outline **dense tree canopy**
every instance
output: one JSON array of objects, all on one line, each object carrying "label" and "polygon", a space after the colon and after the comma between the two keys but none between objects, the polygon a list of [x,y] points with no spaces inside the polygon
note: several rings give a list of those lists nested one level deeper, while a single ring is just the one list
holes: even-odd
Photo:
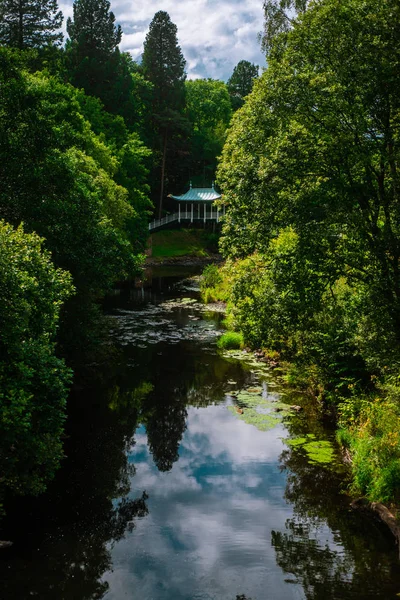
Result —
[{"label": "dense tree canopy", "polygon": [[154,85],[153,110],[154,114],[161,114],[168,109],[178,111],[184,109],[185,91],[184,83],[186,78],[185,70],[186,62],[177,41],[177,28],[166,11],[158,11],[149,25],[149,30],[145,38],[142,65],[145,76]]},{"label": "dense tree canopy", "polygon": [[67,31],[72,43],[76,43],[79,47],[83,55],[100,57],[103,55],[108,56],[114,52],[121,40],[122,31],[120,26],[115,26],[115,16],[110,10],[110,2],[107,0],[75,0],[73,7],[73,19],[68,18],[67,25]]},{"label": "dense tree canopy", "polygon": [[[214,178],[217,164],[217,158],[221,153],[225,138],[225,132],[229,124],[232,112],[229,95],[226,84],[220,81],[208,79],[200,79],[186,82],[186,114],[193,127],[192,142],[192,173],[200,178],[200,185],[209,185]],[[192,178],[196,183],[196,178]]]},{"label": "dense tree canopy", "polygon": [[12,47],[21,49],[32,48],[39,48],[51,44],[56,44],[62,41],[63,37],[59,30],[61,28],[63,17],[61,11],[58,11],[57,0],[1,0],[0,5],[0,43]]},{"label": "dense tree canopy", "polygon": [[0,145],[2,189],[0,195],[0,215],[17,226],[23,220],[28,230],[33,230],[46,238],[46,245],[52,252],[57,265],[70,271],[78,288],[96,294],[107,288],[118,272],[120,277],[134,266],[134,260],[130,243],[129,225],[135,217],[134,188],[138,189],[139,197],[145,187],[140,189],[132,183],[132,195],[115,181],[115,175],[124,160],[138,149],[137,164],[142,161],[140,146],[126,134],[120,150],[125,155],[119,159],[112,148],[94,134],[88,122],[83,117],[73,88],[45,78],[24,75],[15,68],[2,52],[3,61],[0,76],[2,80],[1,113],[0,127],[2,132]]}]

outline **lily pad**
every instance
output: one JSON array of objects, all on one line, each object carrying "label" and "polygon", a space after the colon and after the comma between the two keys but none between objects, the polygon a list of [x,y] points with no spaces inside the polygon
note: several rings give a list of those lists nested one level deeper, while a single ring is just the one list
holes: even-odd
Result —
[{"label": "lily pad", "polygon": [[278,416],[269,414],[259,413],[256,409],[252,408],[245,408],[242,414],[238,413],[235,406],[229,406],[228,410],[241,420],[250,425],[254,426],[258,429],[262,431],[266,431],[272,429],[278,425],[281,420]]},{"label": "lily pad", "polygon": [[307,434],[306,436],[290,439],[284,439],[284,442],[291,447],[296,448],[300,448],[305,451],[309,462],[313,464],[321,464],[326,465],[334,462],[335,454],[333,443],[327,440],[316,440],[314,434]]},{"label": "lily pad", "polygon": [[333,446],[331,442],[327,441],[319,440],[321,441],[311,441],[306,443],[303,447],[307,454],[310,462],[315,463],[328,464],[332,462],[334,458],[334,450]]}]

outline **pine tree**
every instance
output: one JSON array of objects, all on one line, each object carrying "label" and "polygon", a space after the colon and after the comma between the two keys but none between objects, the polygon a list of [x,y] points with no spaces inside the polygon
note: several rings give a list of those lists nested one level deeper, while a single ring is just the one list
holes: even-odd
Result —
[{"label": "pine tree", "polygon": [[73,7],[73,20],[68,17],[67,24],[67,31],[71,42],[79,47],[80,53],[85,56],[89,56],[98,55],[100,59],[104,57],[108,57],[114,52],[121,40],[122,32],[121,27],[115,25],[115,16],[110,10],[110,2],[107,0],[75,0]]},{"label": "pine tree", "polygon": [[120,26],[115,24],[115,16],[110,10],[110,2],[106,0],[75,0],[73,7],[73,19],[69,18],[67,22],[67,32],[70,38],[67,42],[67,66],[71,81],[75,86],[84,88],[86,93],[104,99],[109,96],[119,72],[120,54],[117,46],[121,42],[122,31]]},{"label": "pine tree", "polygon": [[227,83],[229,93],[231,97],[232,108],[236,110],[242,106],[244,102],[244,98],[251,92],[254,83],[254,79],[258,77],[259,68],[258,65],[253,64],[245,60],[241,60],[234,69],[232,74]]},{"label": "pine tree", "polygon": [[[144,75],[154,85],[153,106],[153,118],[154,128],[156,132],[155,149],[161,156],[161,168],[158,213],[161,218],[164,190],[164,183],[166,172],[168,151],[171,141],[185,138],[185,131],[187,123],[182,115],[185,105],[185,68],[186,62],[177,41],[177,27],[171,20],[167,12],[159,11],[155,15],[150,25],[144,44],[144,50],[142,64]],[[173,147],[177,152],[176,142]]]},{"label": "pine tree", "polygon": [[159,11],[155,15],[150,25],[144,44],[144,50],[142,64],[146,78],[153,83],[155,89],[154,100],[154,111],[157,115],[166,109],[180,110],[184,107],[185,90],[184,83],[186,78],[185,69],[186,62],[177,41],[177,27],[171,20],[167,12]]},{"label": "pine tree", "polygon": [[63,17],[62,12],[58,10],[57,0],[0,0],[0,44],[21,49],[30,48],[41,48],[50,44],[58,44],[63,40],[63,36],[59,29],[61,28]]}]

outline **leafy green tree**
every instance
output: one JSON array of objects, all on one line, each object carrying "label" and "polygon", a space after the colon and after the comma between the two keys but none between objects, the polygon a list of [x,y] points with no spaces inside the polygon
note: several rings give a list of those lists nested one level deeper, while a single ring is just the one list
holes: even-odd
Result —
[{"label": "leafy green tree", "polygon": [[36,494],[44,490],[47,480],[54,475],[62,456],[62,445],[60,439],[65,417],[65,407],[71,375],[63,361],[56,357],[54,341],[62,302],[74,292],[70,275],[54,267],[49,252],[43,250],[43,241],[36,234],[25,234],[21,226],[17,230],[0,220],[0,452],[1,486],[22,494]]},{"label": "leafy green tree", "polygon": [[83,116],[73,88],[43,77],[21,74],[3,49],[0,76],[2,85],[0,131],[1,177],[3,184],[0,194],[0,215],[16,226],[23,220],[28,231],[35,231],[46,239],[46,247],[51,250],[56,264],[72,273],[76,287],[90,297],[99,295],[116,279],[135,271],[136,258],[132,250],[128,224],[135,214],[135,210],[129,200],[128,190],[117,183],[114,177],[120,163],[111,146],[93,132]]},{"label": "leafy green tree", "polygon": [[192,142],[192,174],[202,176],[203,186],[206,180],[210,183],[214,179],[217,163],[217,158],[221,153],[225,138],[225,133],[230,121],[232,112],[229,95],[226,84],[220,81],[209,79],[200,79],[186,82],[186,114],[193,127]]},{"label": "leafy green tree", "polygon": [[0,44],[20,49],[33,48],[41,48],[50,44],[57,44],[61,42],[63,37],[59,30],[61,28],[63,17],[62,12],[58,10],[57,0],[1,0],[0,5]]},{"label": "leafy green tree", "polygon": [[265,19],[264,26],[264,30],[260,35],[262,48],[267,55],[272,47],[278,35],[281,33],[290,31],[296,21],[296,16],[304,12],[309,4],[309,0],[264,0],[263,6]]},{"label": "leafy green tree", "polygon": [[254,81],[258,76],[259,72],[259,68],[258,65],[253,64],[245,60],[241,60],[235,67],[232,74],[227,83],[229,93],[231,97],[232,107],[235,111],[242,106],[244,102],[244,98],[250,93],[253,87]]},{"label": "leafy green tree", "polygon": [[187,137],[188,128],[182,115],[185,104],[185,68],[186,62],[177,41],[177,28],[165,11],[159,11],[154,16],[145,39],[142,66],[144,75],[154,85],[152,109],[155,135],[153,147],[159,158],[156,168],[160,168],[158,211],[160,218],[162,213],[165,180],[169,170],[167,162],[168,154],[172,154],[172,147],[177,153]]},{"label": "leafy green tree", "polygon": [[[400,52],[399,5],[393,1],[381,3],[347,0],[339,5],[331,0],[326,0],[311,6],[298,17],[293,28],[277,36],[269,54],[268,69],[256,83],[244,106],[234,117],[219,173],[219,181],[229,208],[224,227],[223,248],[228,256],[243,257],[256,251],[270,257],[271,243],[290,227],[298,238],[288,258],[283,252],[272,265],[269,277],[275,290],[291,302],[279,324],[290,323],[290,331],[321,367],[326,379],[335,371],[336,382],[344,378],[343,368],[353,370],[362,380],[362,362],[372,371],[390,363],[395,370],[400,346],[400,311],[399,148],[398,126],[400,99],[396,84]],[[255,309],[250,316],[256,324],[260,322]],[[353,362],[348,359],[351,354],[362,359]],[[245,298],[245,289],[239,296]]]}]

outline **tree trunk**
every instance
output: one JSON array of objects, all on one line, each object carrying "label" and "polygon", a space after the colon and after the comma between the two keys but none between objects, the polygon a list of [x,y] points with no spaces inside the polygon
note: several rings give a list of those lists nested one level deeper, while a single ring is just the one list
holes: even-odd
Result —
[{"label": "tree trunk", "polygon": [[162,161],[161,174],[161,179],[160,192],[159,205],[158,218],[161,219],[162,217],[163,198],[164,192],[164,187],[165,169],[167,149],[167,130],[166,128],[164,132],[163,151]]}]

